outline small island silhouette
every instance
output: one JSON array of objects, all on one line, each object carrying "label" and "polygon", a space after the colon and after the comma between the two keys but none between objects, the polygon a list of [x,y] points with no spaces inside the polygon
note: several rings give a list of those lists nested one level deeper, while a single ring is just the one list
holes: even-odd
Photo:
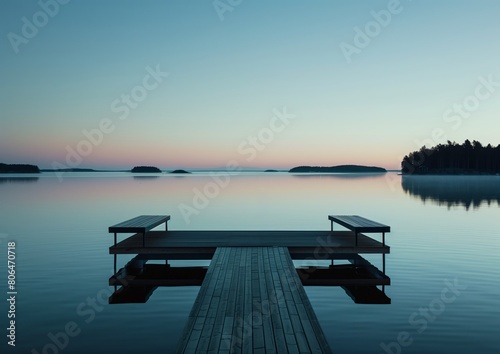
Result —
[{"label": "small island silhouette", "polygon": [[0,163],[0,173],[40,173],[40,171],[39,167],[35,165],[25,164],[8,164]]},{"label": "small island silhouette", "polygon": [[169,172],[172,174],[190,174],[191,172],[181,169],[176,169],[176,170]]},{"label": "small island silhouette", "polygon": [[152,166],[137,166],[133,168],[132,169],[130,172],[135,173],[161,173],[161,171],[159,168]]},{"label": "small island silhouette", "polygon": [[295,167],[289,170],[289,173],[336,173],[386,173],[387,171],[386,169],[379,167],[370,166],[352,165],[341,165],[337,166],[326,167],[320,166],[303,166]]}]

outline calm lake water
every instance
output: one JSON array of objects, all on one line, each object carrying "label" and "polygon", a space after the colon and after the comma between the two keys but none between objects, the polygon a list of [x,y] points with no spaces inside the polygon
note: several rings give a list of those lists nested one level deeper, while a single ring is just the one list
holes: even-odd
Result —
[{"label": "calm lake water", "polygon": [[[16,241],[17,266],[16,348],[6,345],[7,305],[3,300],[0,314],[3,331],[0,343],[2,353],[168,353],[174,350],[198,291],[199,287],[164,287],[157,290],[146,304],[107,305],[107,297],[112,289],[107,284],[113,268],[113,257],[107,253],[114,237],[107,233],[108,226],[140,214],[171,214],[170,229],[329,229],[328,214],[356,214],[390,225],[392,231],[385,240],[392,247],[385,269],[393,284],[385,289],[392,301],[390,305],[355,305],[340,287],[305,287],[334,353],[500,353],[500,176],[468,177],[401,177],[394,173],[383,175],[292,175],[285,173],[245,173],[220,179],[221,188],[207,172],[187,176],[159,175],[155,177],[139,177],[124,173],[66,174],[61,182],[55,175],[44,173],[35,178],[4,176],[0,180],[0,214],[1,290],[4,297],[7,291],[7,241]],[[208,202],[193,205],[193,197],[208,191]],[[66,340],[59,334],[69,327],[76,335]],[[366,257],[381,268],[380,256]],[[129,260],[129,256],[118,256],[119,267]],[[54,346],[51,337],[61,341],[62,350]],[[192,265],[206,265],[209,261],[191,261]],[[192,214],[183,215],[180,206]]]}]

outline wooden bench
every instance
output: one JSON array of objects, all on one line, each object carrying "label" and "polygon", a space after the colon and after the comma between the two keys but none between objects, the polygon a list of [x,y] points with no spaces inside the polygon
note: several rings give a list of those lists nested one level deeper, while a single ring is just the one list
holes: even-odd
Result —
[{"label": "wooden bench", "polygon": [[169,231],[168,230],[168,220],[170,220],[170,215],[141,215],[109,227],[109,233],[114,233],[114,241],[115,247],[117,242],[117,233],[142,233],[143,237],[143,247],[145,247],[145,237],[147,232],[159,225],[165,223],[165,230]]},{"label": "wooden bench", "polygon": [[385,225],[362,217],[355,215],[329,215],[328,218],[331,222],[331,231],[333,231],[333,224],[334,222],[343,226],[347,228],[355,233],[355,241],[356,247],[358,244],[358,233],[382,233],[382,242],[385,247],[385,233],[390,231],[390,226]]}]

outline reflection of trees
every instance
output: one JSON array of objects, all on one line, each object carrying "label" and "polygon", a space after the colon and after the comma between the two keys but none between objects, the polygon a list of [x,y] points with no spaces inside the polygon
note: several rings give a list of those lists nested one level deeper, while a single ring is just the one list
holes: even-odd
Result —
[{"label": "reflection of trees", "polygon": [[484,201],[489,205],[495,202],[500,206],[500,177],[496,176],[403,176],[402,181],[402,187],[405,192],[413,196],[418,197],[424,202],[429,200],[439,205],[456,206],[462,205],[468,210],[470,206],[477,209]]},{"label": "reflection of trees", "polygon": [[38,181],[39,178],[37,177],[0,177],[0,183],[23,183],[34,182]]}]

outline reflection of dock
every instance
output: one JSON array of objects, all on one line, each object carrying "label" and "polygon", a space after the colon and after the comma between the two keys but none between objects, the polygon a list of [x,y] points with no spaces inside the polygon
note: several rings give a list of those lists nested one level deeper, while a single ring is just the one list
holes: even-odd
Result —
[{"label": "reflection of dock", "polygon": [[[356,303],[390,303],[390,299],[385,295],[385,285],[390,285],[390,280],[385,274],[385,255],[391,250],[388,246],[361,233],[346,231],[151,231],[149,227],[117,243],[116,232],[138,232],[126,221],[122,230],[116,225],[109,230],[115,233],[115,245],[109,248],[115,259],[115,273],[110,279],[110,285],[115,286],[115,292],[110,298],[110,303],[145,302],[158,286],[178,286],[197,285],[201,287],[179,344],[178,351],[184,353],[225,352],[331,352],[303,286],[308,285],[341,286]],[[172,267],[167,261],[180,259],[186,260],[211,259],[210,267]],[[301,267],[296,269],[291,259],[299,259],[311,261],[331,260],[331,265]],[[362,253],[383,254],[382,272],[361,256]],[[116,271],[116,257],[123,254],[137,255],[120,270]],[[148,218],[158,226],[158,216],[152,217],[146,216],[133,219],[141,221],[141,229]],[[165,264],[147,264],[152,260],[162,260]],[[388,227],[383,224],[384,232],[388,232]],[[164,216],[164,223],[168,222],[168,217]]]}]

